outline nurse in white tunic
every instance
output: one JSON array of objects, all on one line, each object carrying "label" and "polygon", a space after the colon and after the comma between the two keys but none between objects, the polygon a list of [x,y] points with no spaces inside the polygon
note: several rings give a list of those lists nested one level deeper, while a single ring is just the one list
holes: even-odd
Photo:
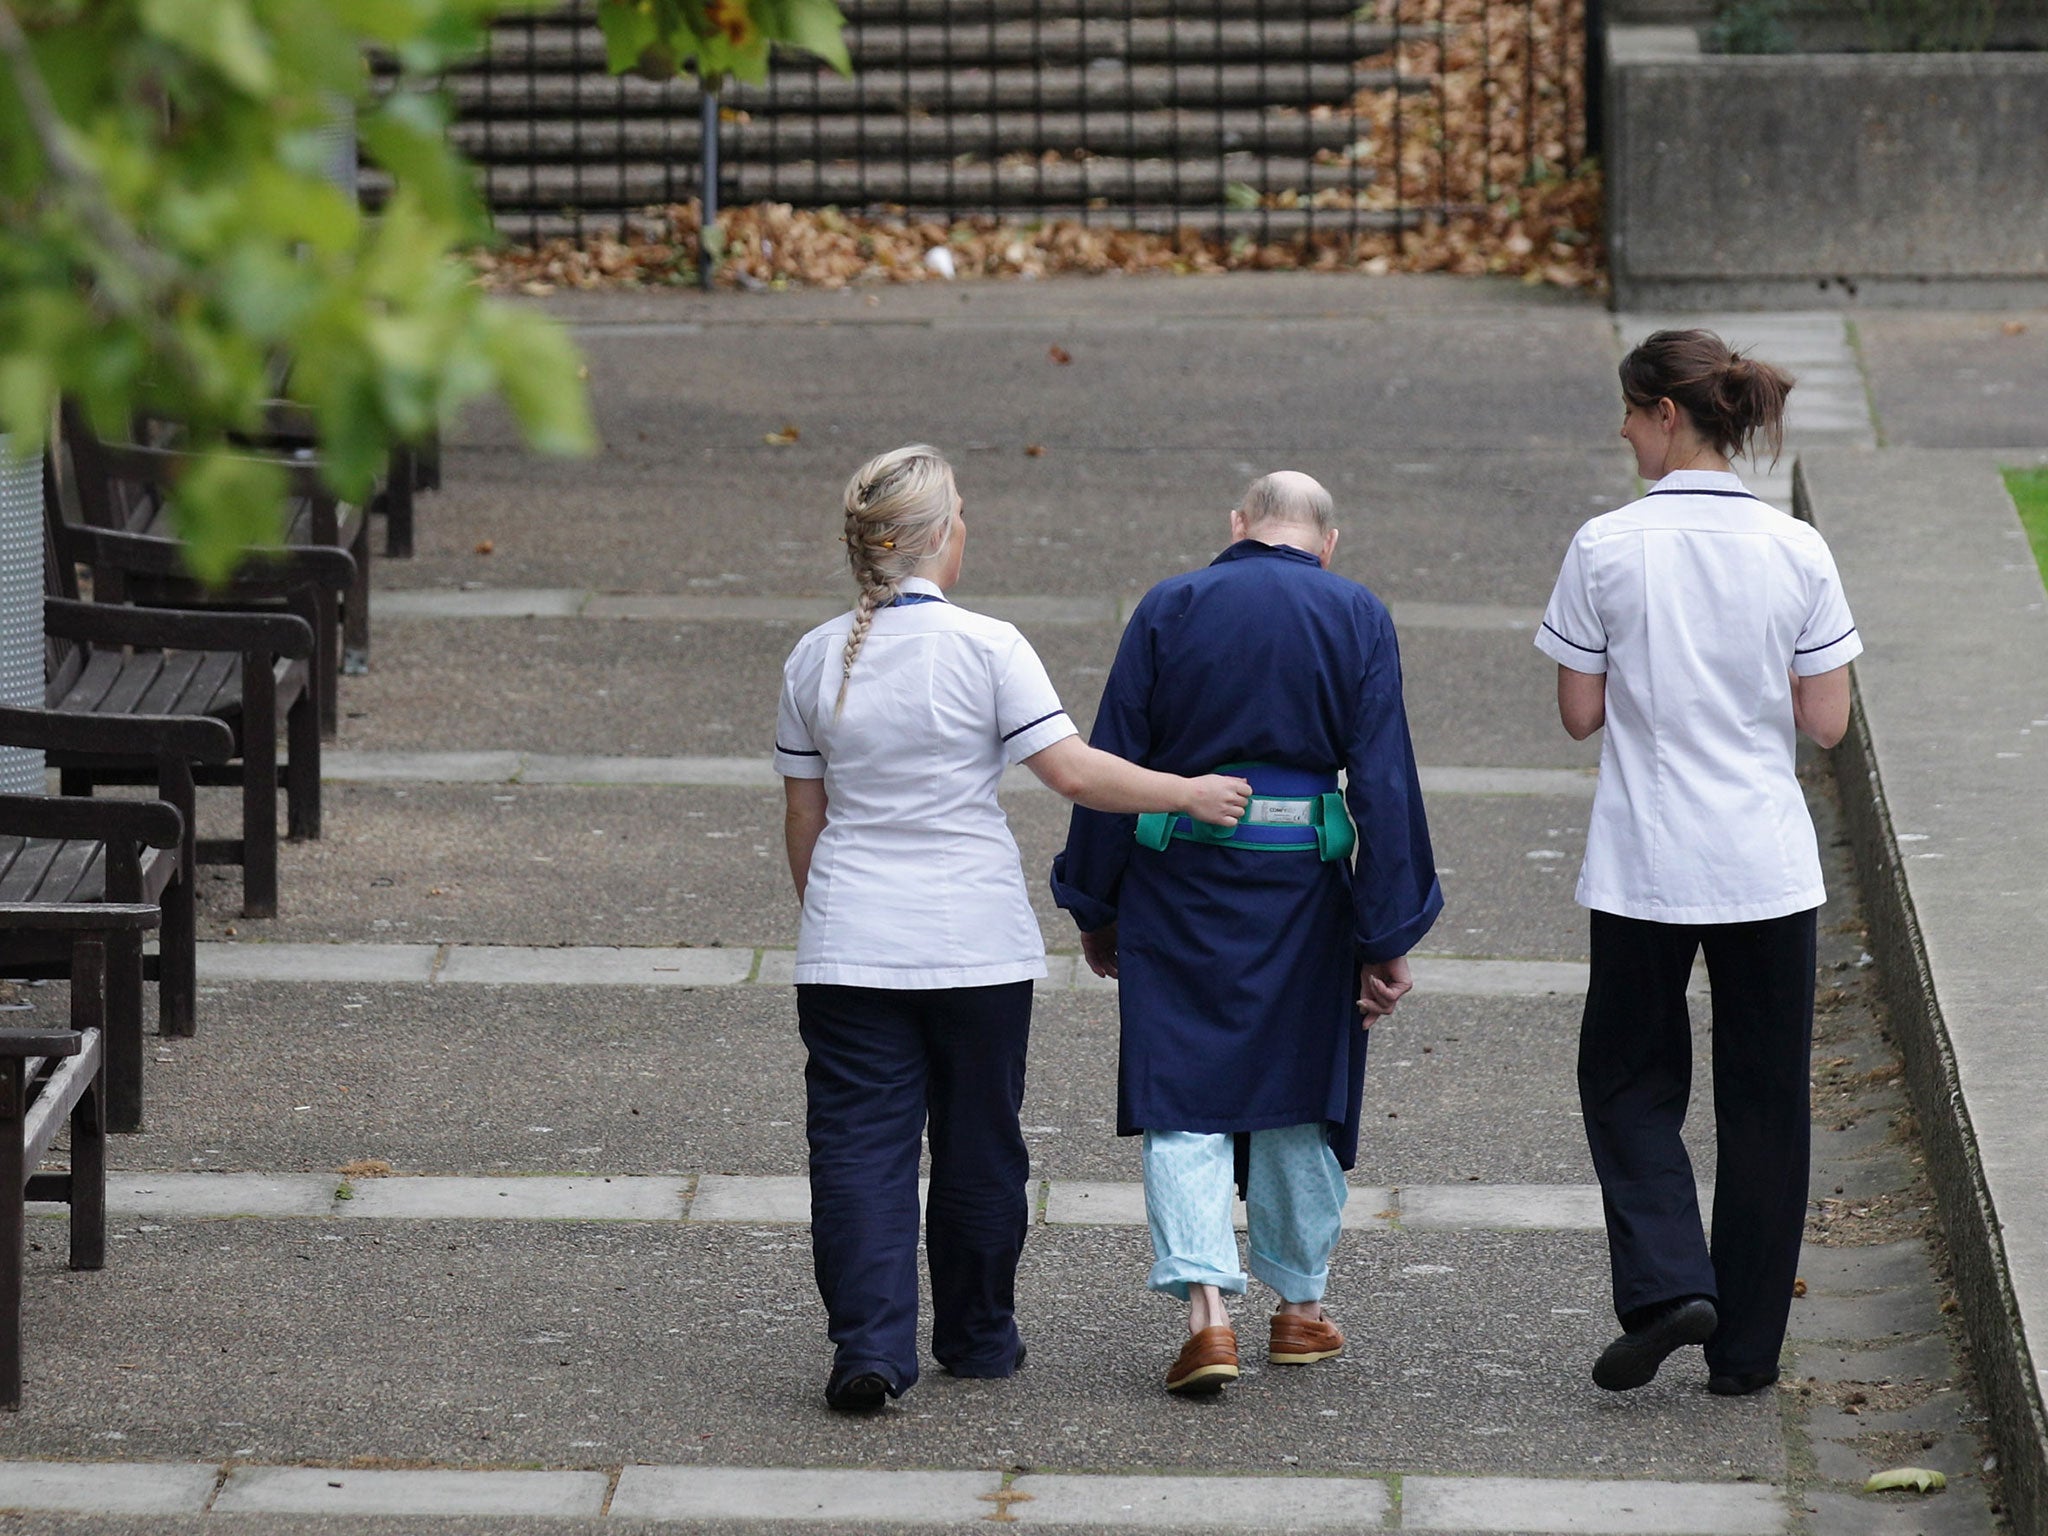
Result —
[{"label": "nurse in white tunic", "polygon": [[802,909],[796,964],[799,1030],[805,1044],[814,1266],[836,1352],[825,1395],[834,1409],[875,1409],[917,1380],[919,1161],[926,1134],[932,1155],[924,1235],[934,1303],[933,1355],[954,1376],[1008,1377],[1025,1355],[1012,1315],[1015,1271],[1028,1224],[1028,1156],[1019,1126],[1032,982],[1047,975],[1042,937],[997,792],[1005,767],[1021,762],[1061,795],[1095,809],[1120,813],[1177,812],[1216,826],[1234,826],[1251,792],[1243,778],[1154,773],[1083,743],[1033,649],[1014,626],[957,608],[944,597],[959,575],[967,532],[951,466],[932,449],[915,445],[872,459],[846,487],[844,540],[860,593],[855,609],[802,637],[785,664],[774,761],[787,789],[787,856]]},{"label": "nurse in white tunic", "polygon": [[[1817,911],[1825,896],[1814,830],[1794,771],[1797,733],[1831,747],[1847,729],[1850,661],[1862,648],[1829,550],[1817,531],[1756,499],[1731,470],[1730,456],[1761,443],[1778,453],[1788,376],[1731,351],[1709,331],[1658,331],[1623,360],[1624,427],[1648,494],[1583,526],[1570,545],[1535,643],[1558,664],[1559,713],[1575,740],[1606,729],[1578,901],[1591,909],[1591,972],[1577,1073],[1591,1152],[1603,1191],[1617,1314],[1625,1331],[1594,1364],[1594,1381],[1613,1391],[1645,1385],[1672,1350],[1704,1342],[1712,1392],[1743,1395],[1776,1382],[1806,1208],[1810,1136],[1808,1091]],[[1703,950],[1711,982],[1717,1179],[1710,1241],[1702,1227],[1692,1170],[1680,1136],[1691,1087],[1692,1048],[1685,992],[1695,955]]]}]

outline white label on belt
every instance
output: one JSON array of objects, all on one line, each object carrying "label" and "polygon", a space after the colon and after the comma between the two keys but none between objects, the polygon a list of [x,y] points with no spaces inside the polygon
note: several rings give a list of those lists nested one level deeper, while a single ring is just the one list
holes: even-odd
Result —
[{"label": "white label on belt", "polygon": [[1311,800],[1284,800],[1256,799],[1250,804],[1243,820],[1246,824],[1268,826],[1313,826],[1313,810],[1315,802]]}]

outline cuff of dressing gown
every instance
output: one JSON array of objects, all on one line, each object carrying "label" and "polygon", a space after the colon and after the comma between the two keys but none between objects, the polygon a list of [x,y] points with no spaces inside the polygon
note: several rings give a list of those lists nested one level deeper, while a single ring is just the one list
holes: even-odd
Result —
[{"label": "cuff of dressing gown", "polygon": [[1382,963],[1408,954],[1433,925],[1443,906],[1443,898],[1439,882],[1434,879],[1418,914],[1392,931],[1358,938],[1358,957],[1363,964]]},{"label": "cuff of dressing gown", "polygon": [[825,765],[822,755],[818,752],[785,748],[778,744],[773,757],[773,766],[776,773],[784,778],[819,779],[825,777]]},{"label": "cuff of dressing gown", "polygon": [[1056,855],[1051,868],[1050,885],[1056,905],[1071,914],[1082,933],[1094,933],[1117,922],[1117,908],[1066,883],[1064,877],[1066,866],[1066,853]]},{"label": "cuff of dressing gown", "polygon": [[1608,669],[1608,657],[1604,646],[1598,649],[1581,644],[1544,622],[1540,624],[1534,638],[1535,646],[1556,662],[1572,670],[1589,674],[1604,674]]},{"label": "cuff of dressing gown", "polygon": [[1858,631],[1852,627],[1845,633],[1823,644],[1808,649],[1795,651],[1792,663],[1793,672],[1801,676],[1814,676],[1838,669],[1862,653],[1863,647]]}]

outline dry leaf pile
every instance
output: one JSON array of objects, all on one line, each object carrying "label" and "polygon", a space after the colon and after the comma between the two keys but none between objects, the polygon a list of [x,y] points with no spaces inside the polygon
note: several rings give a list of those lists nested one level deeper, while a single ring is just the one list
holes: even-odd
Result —
[{"label": "dry leaf pile", "polygon": [[[1431,82],[1428,92],[1363,91],[1350,106],[1359,132],[1349,150],[1321,152],[1325,165],[1355,159],[1373,175],[1359,190],[1269,191],[1255,200],[1266,208],[1376,211],[1444,210],[1405,230],[1351,235],[1333,231],[1266,241],[1222,237],[1195,226],[1160,234],[1066,220],[1039,223],[981,217],[948,222],[761,204],[724,210],[718,280],[728,287],[844,286],[852,284],[1085,273],[1203,274],[1234,270],[1352,270],[1500,274],[1563,287],[1597,286],[1603,279],[1599,174],[1579,153],[1584,107],[1583,0],[1376,0],[1377,19],[1404,34],[1396,49],[1360,62]],[[527,292],[695,282],[701,229],[693,202],[648,210],[624,239],[610,233],[474,255],[486,286]]]}]

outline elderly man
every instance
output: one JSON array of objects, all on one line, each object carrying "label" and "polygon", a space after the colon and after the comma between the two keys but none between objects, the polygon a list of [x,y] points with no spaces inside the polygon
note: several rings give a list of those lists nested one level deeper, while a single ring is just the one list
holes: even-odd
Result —
[{"label": "elderly man", "polygon": [[1076,918],[1090,967],[1120,980],[1119,1135],[1142,1135],[1147,1207],[1156,1258],[1148,1285],[1188,1301],[1188,1337],[1165,1382],[1175,1394],[1213,1393],[1238,1375],[1237,1342],[1222,1297],[1247,1289],[1231,1221],[1234,1180],[1249,1208],[1249,1270],[1281,1299],[1270,1328],[1269,1360],[1303,1365],[1341,1353],[1344,1337],[1320,1307],[1356,1150],[1368,1030],[1411,986],[1405,957],[1442,907],[1402,697],[1396,638],[1386,607],[1365,588],[1326,569],[1338,542],[1328,491],[1307,475],[1284,471],[1256,480],[1229,519],[1233,543],[1206,568],[1162,582],[1142,599],[1124,635],[1093,727],[1093,745],[1150,767],[1185,773],[1226,769],[1251,781],[1255,797],[1239,826],[1227,833],[1179,818],[1115,816],[1078,809],[1052,875],[1055,899]]}]

